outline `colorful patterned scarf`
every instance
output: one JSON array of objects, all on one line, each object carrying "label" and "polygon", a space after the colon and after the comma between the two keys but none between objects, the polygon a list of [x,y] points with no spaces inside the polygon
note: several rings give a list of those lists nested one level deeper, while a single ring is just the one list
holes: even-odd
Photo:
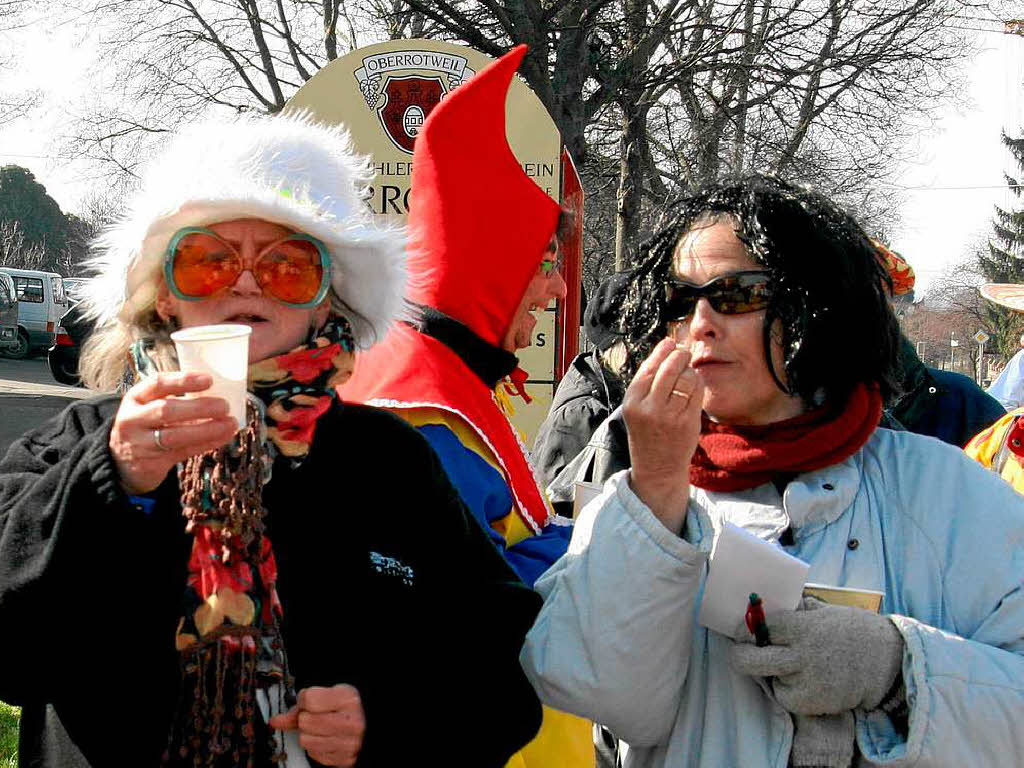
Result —
[{"label": "colorful patterned scarf", "polygon": [[354,361],[353,333],[346,319],[333,318],[301,347],[250,366],[249,426],[227,447],[191,458],[178,468],[185,529],[194,536],[184,597],[184,608],[175,639],[182,661],[183,692],[164,758],[165,765],[246,766],[285,759],[284,743],[265,727],[255,711],[286,712],[295,699],[280,627],[283,611],[276,592],[277,568],[269,538],[264,534],[262,488],[269,481],[276,451],[298,465],[309,452],[319,417],[330,408],[338,386],[350,376]]},{"label": "colorful patterned scarf", "polygon": [[293,460],[293,464],[300,463],[311,445],[318,418],[327,411],[336,396],[336,387],[350,379],[354,365],[354,345],[352,329],[347,320],[339,316],[329,321],[308,343],[289,352],[251,365],[249,369],[249,388],[264,404],[268,436],[280,452]]}]

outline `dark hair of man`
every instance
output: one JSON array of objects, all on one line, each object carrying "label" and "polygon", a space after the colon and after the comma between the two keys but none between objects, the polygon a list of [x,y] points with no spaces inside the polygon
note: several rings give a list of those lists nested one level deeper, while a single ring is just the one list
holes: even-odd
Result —
[{"label": "dark hair of man", "polygon": [[[640,247],[636,279],[632,282],[623,307],[623,322],[629,354],[626,370],[629,379],[654,346],[667,332],[664,286],[671,275],[674,254],[681,239],[692,230],[722,221],[730,222],[750,256],[768,271],[771,294],[764,321],[764,353],[770,371],[781,391],[800,396],[809,408],[823,403],[843,404],[857,382],[877,383],[886,401],[898,390],[898,325],[887,300],[892,283],[868,238],[856,221],[824,196],[771,177],[754,175],[707,186],[672,204],[656,234]],[[779,320],[786,386],[773,365],[770,352],[771,328]]]},{"label": "dark hair of man", "polygon": [[567,208],[561,207],[554,234],[560,244],[572,235],[576,220],[575,213]]}]

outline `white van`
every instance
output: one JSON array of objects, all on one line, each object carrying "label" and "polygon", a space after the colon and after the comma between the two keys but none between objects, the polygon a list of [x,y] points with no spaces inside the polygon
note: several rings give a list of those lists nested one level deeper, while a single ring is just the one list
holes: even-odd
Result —
[{"label": "white van", "polygon": [[89,282],[88,278],[72,277],[64,277],[63,282],[65,295],[70,307],[82,300],[84,289]]},{"label": "white van", "polygon": [[18,302],[13,279],[5,273],[0,272],[0,351],[12,350],[18,348]]},{"label": "white van", "polygon": [[51,347],[54,342],[56,329],[60,318],[69,308],[64,290],[62,277],[57,273],[1,267],[0,271],[9,275],[13,280],[18,301],[18,335],[16,347],[5,352],[8,357],[21,358],[26,357],[32,349]]}]

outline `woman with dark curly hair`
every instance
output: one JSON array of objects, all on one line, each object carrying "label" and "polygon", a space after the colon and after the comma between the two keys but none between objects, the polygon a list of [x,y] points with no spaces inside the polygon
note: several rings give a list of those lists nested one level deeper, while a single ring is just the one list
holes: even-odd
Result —
[{"label": "woman with dark curly hair", "polygon": [[[626,766],[842,766],[869,764],[929,766],[1000,765],[1017,758],[1024,735],[1024,546],[1024,502],[952,447],[917,435],[878,428],[884,398],[894,390],[899,335],[875,249],[855,221],[823,196],[768,177],[754,176],[703,189],[674,206],[667,224],[646,246],[624,319],[635,365],[616,432],[611,418],[598,438],[605,473],[617,462],[629,468],[613,473],[578,521],[568,553],[535,584],[546,602],[521,655],[524,666],[546,703],[606,723],[628,746]],[[709,550],[729,522],[809,563],[808,581],[884,593],[879,613],[805,598],[796,610],[768,610],[767,626],[720,635],[696,622]],[[624,434],[629,449],[617,458],[607,440]]]},{"label": "woman with dark curly hair", "polygon": [[[630,374],[668,332],[678,313],[666,285],[673,281],[673,255],[682,236],[728,223],[754,263],[750,265],[772,288],[763,292],[762,343],[770,375],[779,390],[798,397],[809,407],[845,399],[856,382],[876,381],[885,400],[897,385],[898,323],[889,308],[890,275],[878,259],[857,258],[858,253],[874,253],[874,248],[855,220],[819,195],[768,177],[754,177],[738,184],[717,186],[677,202],[668,213],[669,221],[644,247],[641,263],[624,306],[624,321],[631,351]],[[771,352],[773,335],[782,352],[782,368],[777,370]]]}]

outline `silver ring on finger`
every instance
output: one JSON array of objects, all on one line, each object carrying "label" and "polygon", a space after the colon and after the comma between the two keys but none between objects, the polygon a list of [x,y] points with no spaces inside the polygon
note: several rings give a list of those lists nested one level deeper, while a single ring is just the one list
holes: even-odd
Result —
[{"label": "silver ring on finger", "polygon": [[159,450],[165,452],[170,449],[162,442],[162,430],[158,428],[154,430],[153,435],[154,442]]},{"label": "silver ring on finger", "polygon": [[671,395],[672,395],[684,398],[685,401],[689,401],[691,394],[677,389],[671,389]]}]

